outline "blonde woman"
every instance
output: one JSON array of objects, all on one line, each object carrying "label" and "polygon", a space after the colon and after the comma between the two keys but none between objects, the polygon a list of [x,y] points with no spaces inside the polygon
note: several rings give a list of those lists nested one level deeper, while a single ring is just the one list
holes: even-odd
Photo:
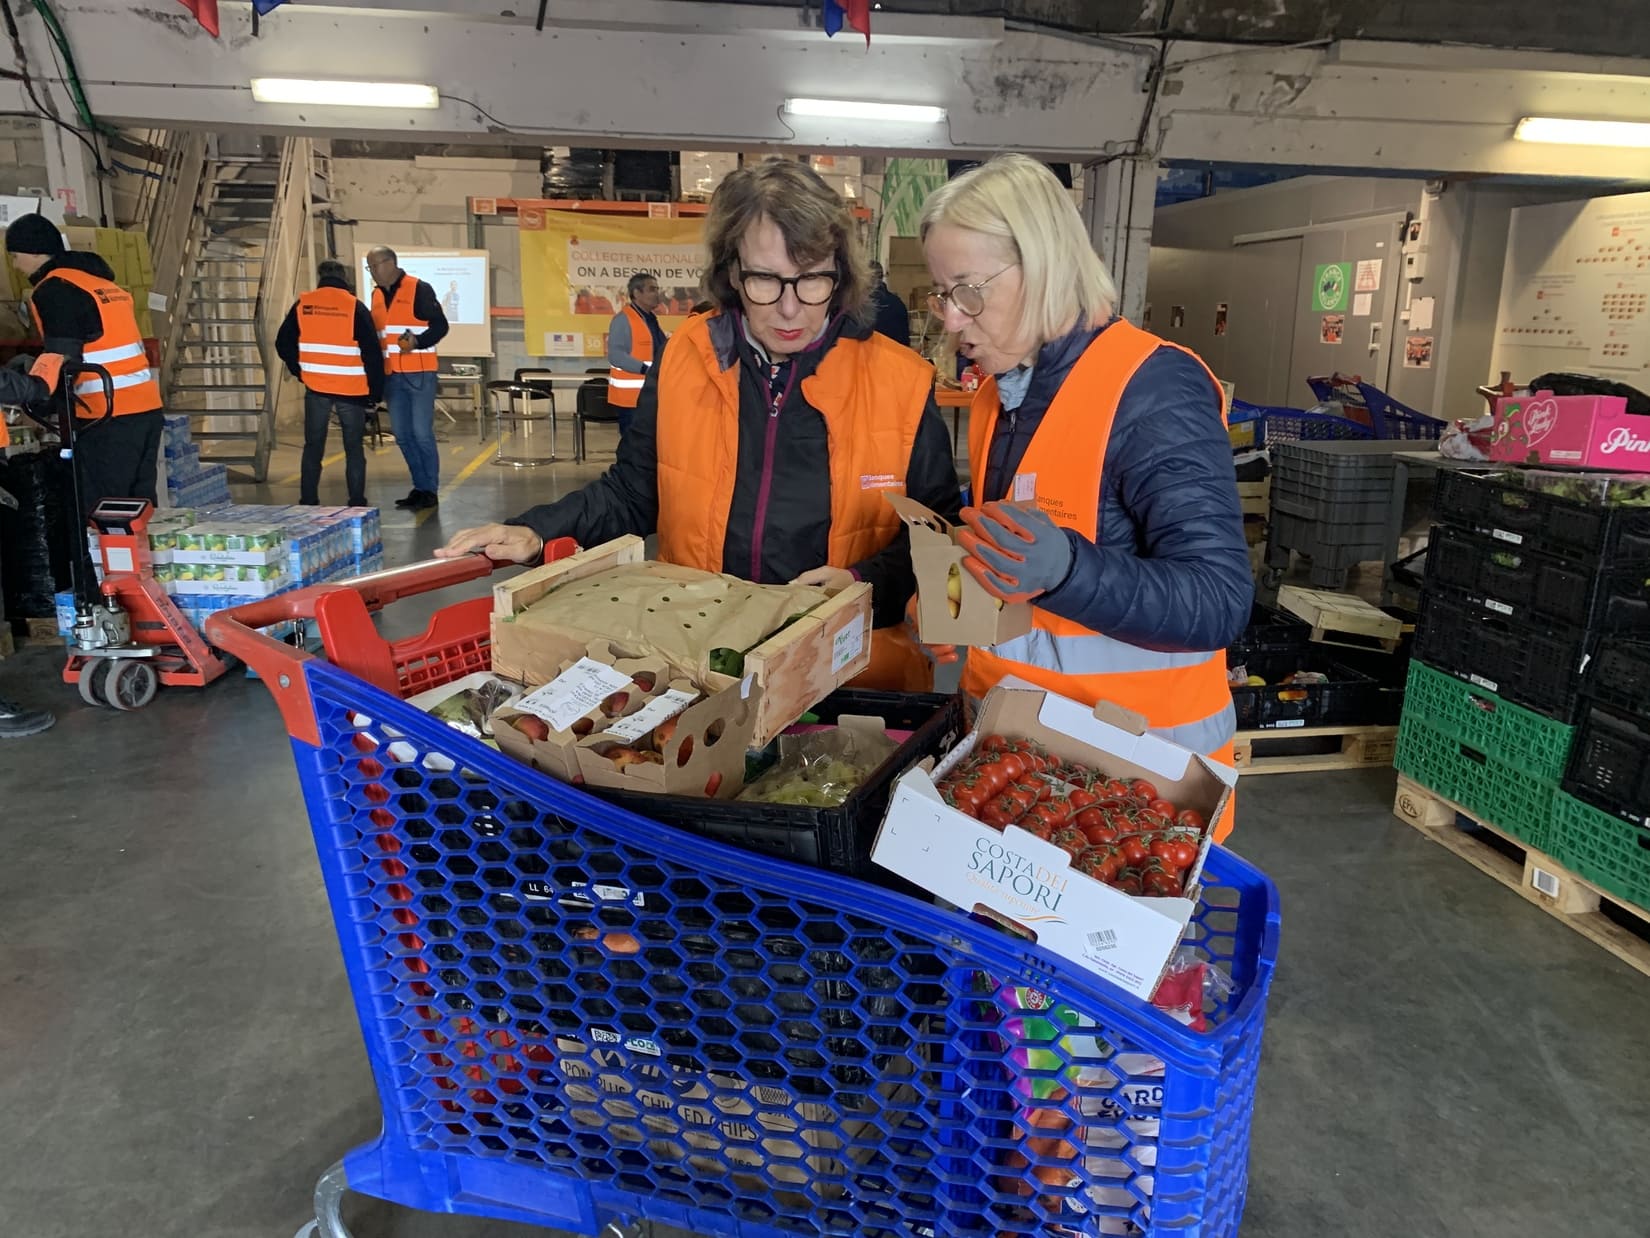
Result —
[{"label": "blonde woman", "polygon": [[872,284],[848,206],[814,171],[794,161],[774,160],[734,172],[717,189],[706,218],[706,291],[715,306],[676,331],[648,373],[614,467],[594,483],[554,503],[534,507],[509,522],[462,530],[438,554],[451,556],[479,550],[504,561],[536,562],[546,541],[567,535],[588,546],[625,534],[659,534],[659,559],[764,583],[790,582],[837,587],[862,579],[873,586],[872,664],[857,685],[914,692],[932,686],[932,668],[904,627],[905,608],[915,589],[906,531],[883,495],[903,492],[952,519],[960,502],[948,433],[933,402],[933,369],[914,352],[872,331],[863,314]]},{"label": "blonde woman", "polygon": [[1199,358],[1116,317],[1116,287],[1092,246],[1070,197],[1047,167],[1024,156],[1004,156],[964,174],[937,191],[926,203],[919,230],[935,290],[928,301],[964,354],[990,375],[971,406],[969,452],[974,506],[961,513],[969,528],[966,567],[999,597],[1034,600],[1036,623],[1031,634],[991,649],[970,649],[962,685],[976,699],[1009,674],[1088,703],[1109,699],[1145,716],[1156,732],[1230,764],[1236,727],[1222,650],[1242,631],[1252,604],[1252,581],[1218,383]]}]

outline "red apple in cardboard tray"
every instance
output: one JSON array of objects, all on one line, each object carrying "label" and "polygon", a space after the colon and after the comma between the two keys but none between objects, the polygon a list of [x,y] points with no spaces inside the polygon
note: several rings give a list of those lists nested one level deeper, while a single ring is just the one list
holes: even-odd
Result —
[{"label": "red apple in cardboard tray", "polygon": [[601,708],[603,712],[610,717],[618,717],[623,713],[630,701],[630,691],[622,690],[609,695],[603,702]]},{"label": "red apple in cardboard tray", "polygon": [[646,759],[645,755],[633,747],[623,746],[616,746],[602,754],[620,770],[634,764],[645,763]]},{"label": "red apple in cardboard tray", "polygon": [[533,715],[520,715],[512,721],[515,729],[531,741],[540,742],[547,740],[549,735],[549,726],[545,720]]}]

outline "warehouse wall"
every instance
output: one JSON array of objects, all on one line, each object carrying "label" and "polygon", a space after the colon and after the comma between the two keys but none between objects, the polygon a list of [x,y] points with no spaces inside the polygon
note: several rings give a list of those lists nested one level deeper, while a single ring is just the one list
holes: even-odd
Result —
[{"label": "warehouse wall", "polygon": [[[1147,297],[1152,313],[1151,329],[1202,354],[1219,376],[1235,383],[1239,397],[1257,403],[1302,407],[1313,400],[1304,380],[1308,374],[1338,370],[1369,378],[1405,402],[1427,411],[1434,397],[1434,371],[1404,371],[1388,357],[1403,344],[1396,316],[1404,305],[1398,220],[1420,210],[1424,183],[1410,178],[1303,177],[1165,207],[1155,214]],[[1381,284],[1369,317],[1345,316],[1342,343],[1332,346],[1320,343],[1322,315],[1312,310],[1311,285],[1318,263],[1380,258]],[[1218,305],[1227,305],[1225,334],[1214,334]],[[1379,348],[1370,350],[1371,325],[1380,322]],[[1184,322],[1175,326],[1173,307],[1184,307]]]},{"label": "warehouse wall", "polygon": [[[537,198],[542,195],[538,163],[524,160],[420,156],[414,159],[334,159],[332,166],[334,213],[350,223],[336,228],[336,242],[341,260],[352,263],[355,243],[472,248],[468,199],[472,196]],[[521,306],[521,268],[515,216],[501,216],[485,223],[481,247],[490,251],[491,302],[496,306]],[[494,359],[488,364],[490,376],[510,376],[516,368],[541,363],[526,352],[521,319],[494,319]]]},{"label": "warehouse wall", "polygon": [[[1153,308],[1152,329],[1199,352],[1220,375],[1237,383],[1239,396],[1254,402],[1298,405],[1311,399],[1302,379],[1326,356],[1344,371],[1362,373],[1402,402],[1439,417],[1475,417],[1484,407],[1474,388],[1496,377],[1496,325],[1511,212],[1518,207],[1621,191],[1595,182],[1522,186],[1447,183],[1431,187],[1416,179],[1307,177],[1166,207],[1155,215],[1148,296]],[[1368,350],[1369,320],[1348,317],[1345,340],[1335,351],[1311,345],[1321,317],[1311,310],[1309,282],[1319,262],[1358,259],[1376,251],[1330,253],[1322,238],[1357,234],[1371,218],[1400,212],[1426,217],[1427,252],[1424,278],[1405,280],[1396,246],[1386,245],[1381,287],[1396,287],[1396,300],[1380,356]],[[1417,298],[1433,298],[1433,354],[1430,368],[1406,368],[1401,361]],[[1229,302],[1227,335],[1213,336],[1215,305]],[[1233,247],[1234,237],[1279,232],[1277,239]],[[1175,330],[1169,316],[1173,304],[1186,306],[1186,323]]]},{"label": "warehouse wall", "polygon": [[45,147],[41,131],[41,121],[30,117],[0,116],[0,195],[14,195],[22,191],[37,194],[49,192]]}]

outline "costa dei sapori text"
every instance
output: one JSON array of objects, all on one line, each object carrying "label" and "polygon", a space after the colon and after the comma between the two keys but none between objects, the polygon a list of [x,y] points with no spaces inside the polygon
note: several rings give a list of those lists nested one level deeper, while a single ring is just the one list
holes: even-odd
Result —
[{"label": "costa dei sapori text", "polygon": [[969,881],[982,887],[1009,894],[1043,919],[1058,918],[1059,907],[1067,892],[1070,874],[1053,870],[1014,850],[996,833],[987,833],[977,837],[969,863]]}]

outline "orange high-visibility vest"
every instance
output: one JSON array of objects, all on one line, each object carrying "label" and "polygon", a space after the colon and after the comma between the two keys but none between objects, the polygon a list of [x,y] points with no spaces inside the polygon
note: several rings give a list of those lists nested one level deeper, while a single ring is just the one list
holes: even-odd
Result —
[{"label": "orange high-visibility vest", "polygon": [[[846,569],[889,545],[903,526],[884,493],[901,493],[920,421],[932,390],[933,368],[911,351],[877,334],[865,340],[838,339],[800,388],[807,403],[824,417],[828,431],[831,502],[827,565]],[[723,553],[738,463],[739,365],[723,369],[713,346],[709,314],[688,319],[664,353],[658,378],[657,456],[659,559],[712,572],[723,571]],[[873,631],[871,666],[854,681],[856,686],[896,691],[925,691],[932,687],[932,668],[903,625]]]},{"label": "orange high-visibility vest", "polygon": [[[636,407],[645,379],[645,373],[633,373],[616,367],[610,367],[607,401],[612,407],[632,409]],[[650,364],[654,361],[654,348],[652,334],[643,316],[634,307],[627,304],[621,313],[629,320],[631,328],[630,354],[637,361]]]},{"label": "orange high-visibility vest", "polygon": [[418,317],[413,310],[416,289],[420,281],[409,274],[403,274],[394,299],[387,304],[383,289],[375,285],[373,291],[372,314],[384,351],[386,373],[412,372],[412,373],[437,371],[439,363],[436,348],[416,348],[410,352],[402,352],[397,342],[402,334],[409,331],[416,337],[429,327],[428,321]]},{"label": "orange high-visibility vest", "polygon": [[[962,680],[963,689],[978,699],[1005,676],[1013,675],[1056,693],[1091,705],[1107,699],[1145,717],[1153,731],[1187,748],[1232,764],[1235,721],[1224,651],[1168,652],[1144,649],[1099,633],[1036,607],[1032,632],[992,648],[970,648]],[[1134,372],[1160,347],[1178,347],[1120,320],[1103,330],[1070,371],[1032,437],[1008,495],[1034,495],[1036,503],[1057,525],[1072,529],[1090,542],[1097,540],[1103,465],[1118,403]],[[995,380],[987,380],[976,395],[970,411],[970,466],[977,487],[984,483],[990,443],[1000,409]],[[1225,420],[1224,394],[1211,373],[1210,377]],[[1230,830],[1230,815],[1216,835]],[[975,494],[977,504],[996,496]]]},{"label": "orange high-visibility vest", "polygon": [[[92,295],[102,322],[101,336],[84,344],[81,360],[104,367],[110,374],[114,389],[114,416],[138,414],[160,408],[163,403],[156,373],[150,364],[135,317],[132,295],[114,283],[74,269],[54,269],[41,280],[61,279]],[[76,383],[77,416],[102,417],[107,410],[101,378],[83,374]],[[38,312],[30,302],[36,328],[45,336]]]},{"label": "orange high-visibility vest", "polygon": [[353,294],[342,288],[322,287],[299,295],[297,308],[299,366],[304,387],[318,393],[342,397],[364,398],[370,393],[367,373],[355,333],[355,310],[359,303]]}]

